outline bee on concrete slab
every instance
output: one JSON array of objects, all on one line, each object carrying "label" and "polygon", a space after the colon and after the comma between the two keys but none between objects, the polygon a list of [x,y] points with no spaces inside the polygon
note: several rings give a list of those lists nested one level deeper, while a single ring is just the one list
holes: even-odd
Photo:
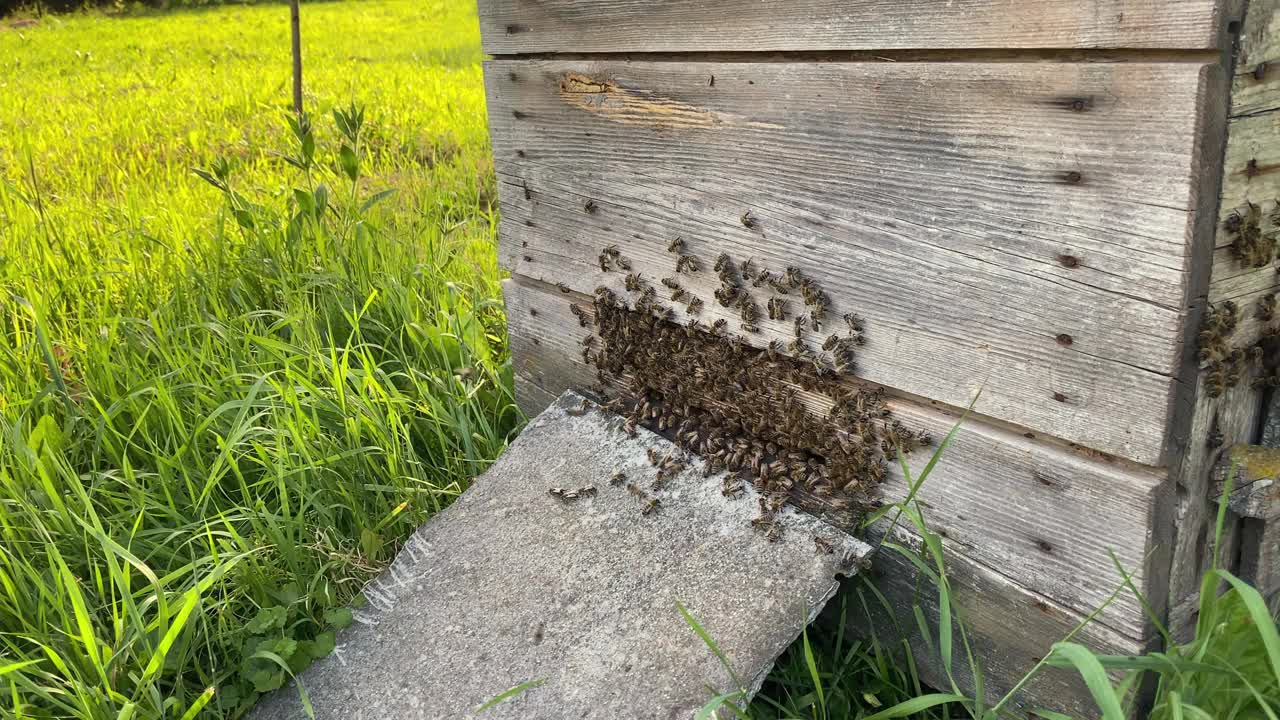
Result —
[{"label": "bee on concrete slab", "polygon": [[825,554],[829,555],[834,554],[835,548],[831,541],[821,536],[814,536],[814,541],[817,554],[821,555]]},{"label": "bee on concrete slab", "polygon": [[661,457],[657,449],[651,447],[647,449],[646,454],[651,465],[658,466],[661,461]]},{"label": "bee on concrete slab", "polygon": [[598,492],[597,488],[593,485],[588,485],[578,489],[578,495],[582,497],[589,497],[596,496]]},{"label": "bee on concrete slab", "polygon": [[618,486],[623,484],[628,480],[624,471],[619,471],[614,474],[610,480],[610,486]]},{"label": "bee on concrete slab", "polygon": [[569,409],[565,411],[567,415],[574,416],[580,416],[585,414],[589,410],[590,401],[584,398],[578,408]]}]

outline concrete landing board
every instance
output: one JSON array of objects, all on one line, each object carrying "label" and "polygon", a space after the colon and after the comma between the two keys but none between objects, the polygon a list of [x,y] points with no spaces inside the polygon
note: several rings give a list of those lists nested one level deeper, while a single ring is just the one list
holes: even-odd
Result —
[{"label": "concrete landing board", "polygon": [[[661,455],[680,452],[672,443],[641,428],[634,439],[623,433],[621,419],[592,405],[581,415],[582,398],[568,392],[530,424],[508,451],[454,503],[418,530],[379,579],[366,588],[367,605],[356,613],[358,621],[338,636],[338,649],[300,675],[318,720],[357,720],[463,718],[690,718],[716,692],[737,690],[728,673],[680,614],[681,602],[715,640],[750,693],[757,690],[774,661],[837,590],[836,574],[852,574],[871,551],[866,545],[812,517],[787,508],[779,513],[783,539],[773,543],[750,525],[759,510],[753,490],[734,500],[721,494],[722,474],[705,477],[699,460],[667,483],[656,511],[642,515],[643,500],[610,479],[618,472],[647,492],[657,473],[647,454],[652,447]],[[249,717],[258,720],[300,720],[306,717],[296,688],[288,687],[262,700]],[[527,681],[538,684],[478,714],[476,707]],[[566,502],[549,494],[551,487],[573,490],[594,485],[597,493]],[[815,535],[830,543],[833,553],[818,547]]]}]

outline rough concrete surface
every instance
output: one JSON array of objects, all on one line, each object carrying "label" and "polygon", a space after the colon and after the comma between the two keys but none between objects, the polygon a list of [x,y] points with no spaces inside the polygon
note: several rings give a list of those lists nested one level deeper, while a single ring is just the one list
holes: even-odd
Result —
[{"label": "rough concrete surface", "polygon": [[[757,690],[774,661],[837,590],[836,573],[851,573],[871,551],[865,544],[789,507],[780,514],[784,539],[771,543],[749,523],[759,512],[753,491],[734,501],[721,495],[721,474],[704,479],[700,460],[667,483],[658,511],[642,516],[640,500],[609,480],[618,470],[646,490],[657,475],[646,451],[677,452],[675,445],[641,428],[634,440],[623,433],[620,419],[593,406],[579,416],[583,398],[567,392],[524,431],[503,457],[456,502],[417,531],[388,570],[366,589],[367,605],[356,613],[357,622],[339,635],[337,650],[300,675],[318,719],[362,720],[448,718],[689,718],[716,692],[736,690],[733,680],[681,615],[676,604],[682,603],[717,643],[750,693]],[[306,717],[297,689],[290,686],[265,698],[249,716],[257,720],[294,720]],[[551,487],[574,489],[591,484],[598,495],[564,503],[548,494]],[[480,713],[477,707],[517,685],[532,681],[542,682]],[[817,552],[815,534],[832,542],[834,553]]]}]

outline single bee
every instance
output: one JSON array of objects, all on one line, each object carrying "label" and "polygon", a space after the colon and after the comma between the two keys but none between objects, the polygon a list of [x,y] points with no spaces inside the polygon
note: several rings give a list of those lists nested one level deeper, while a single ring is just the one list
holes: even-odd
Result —
[{"label": "single bee", "polygon": [[741,217],[740,220],[743,226],[749,229],[753,229],[759,226],[759,220],[753,214],[751,210],[747,210]]},{"label": "single bee", "polygon": [[770,320],[774,320],[781,321],[786,319],[785,312],[785,301],[779,298],[771,298],[767,304],[768,316]]},{"label": "single bee", "polygon": [[661,458],[658,452],[655,448],[647,448],[647,456],[651,465],[657,466],[661,463]]},{"label": "single bee", "polygon": [[661,284],[671,290],[677,290],[681,289],[681,287],[675,278],[665,277],[661,279]]},{"label": "single bee", "polygon": [[610,486],[617,486],[621,485],[625,483],[627,479],[625,472],[619,471],[614,474],[610,480]]},{"label": "single bee", "polygon": [[798,288],[803,280],[802,272],[797,268],[793,266],[789,266],[785,271],[783,277],[783,281],[792,288]]},{"label": "single bee", "polygon": [[678,255],[683,254],[685,248],[685,244],[681,237],[678,236],[668,244],[667,250],[669,253],[678,254]]},{"label": "single bee", "polygon": [[611,257],[616,257],[620,256],[620,251],[619,247],[615,244],[610,244],[604,248],[603,253]]},{"label": "single bee", "polygon": [[637,273],[630,273],[625,277],[624,285],[625,289],[630,292],[640,292],[644,289],[643,278]]},{"label": "single bee", "polygon": [[562,282],[557,282],[556,286],[561,292],[565,294],[570,294],[571,290],[567,285]]},{"label": "single bee", "polygon": [[589,408],[590,401],[584,398],[579,408],[566,410],[566,414],[572,416],[580,416],[586,413]]},{"label": "single bee", "polygon": [[718,273],[723,273],[730,268],[732,262],[730,256],[726,253],[722,252],[718,257],[713,267],[713,270]]},{"label": "single bee", "polygon": [[772,361],[779,361],[784,350],[783,342],[775,339],[770,342],[766,349],[768,359]]},{"label": "single bee", "polygon": [[717,335],[722,335],[724,330],[727,325],[727,320],[721,318],[714,322],[711,327],[712,334]]},{"label": "single bee", "polygon": [[611,270],[610,259],[608,255],[602,252],[598,257],[598,264],[602,272],[610,272]]},{"label": "single bee", "polygon": [[855,313],[846,313],[843,317],[849,328],[850,332],[855,333],[862,333],[863,331],[862,321]]},{"label": "single bee", "polygon": [[695,315],[700,313],[703,307],[703,299],[696,297],[694,297],[688,302],[687,313],[691,315]]},{"label": "single bee", "polygon": [[766,532],[766,539],[773,544],[781,541],[783,537],[783,533],[782,526],[775,522],[771,524]]},{"label": "single bee", "polygon": [[750,258],[741,264],[740,273],[745,280],[753,277],[755,273],[753,265],[753,260]]},{"label": "single bee", "polygon": [[676,273],[688,273],[690,274],[698,272],[698,259],[691,255],[682,255],[676,261]]},{"label": "single bee", "polygon": [[757,325],[749,323],[741,323],[740,327],[744,332],[753,333],[759,333],[761,328]]},{"label": "single bee", "polygon": [[794,336],[797,340],[801,339],[809,318],[805,315],[801,314],[802,315],[797,315],[794,321]]},{"label": "single bee", "polygon": [[629,261],[624,258],[620,256],[616,256],[618,257],[614,257],[614,261],[622,271],[631,271],[632,266]]},{"label": "single bee", "polygon": [[683,302],[690,294],[682,288],[678,288],[671,293],[671,300],[674,302]]},{"label": "single bee", "polygon": [[820,310],[815,308],[810,314],[810,325],[814,332],[821,332],[821,322],[823,315]]},{"label": "single bee", "polygon": [[822,345],[822,349],[829,352],[841,347],[841,338],[833,334],[826,339]]},{"label": "single bee", "polygon": [[584,205],[584,210],[588,213],[594,214],[597,211],[598,207],[596,203],[593,199],[588,199]]},{"label": "single bee", "polygon": [[758,288],[767,283],[773,283],[773,275],[766,269],[761,269],[752,279],[752,286]]},{"label": "single bee", "polygon": [[598,492],[596,487],[593,485],[588,485],[581,488],[577,491],[579,496],[585,497],[589,497],[596,496]]}]

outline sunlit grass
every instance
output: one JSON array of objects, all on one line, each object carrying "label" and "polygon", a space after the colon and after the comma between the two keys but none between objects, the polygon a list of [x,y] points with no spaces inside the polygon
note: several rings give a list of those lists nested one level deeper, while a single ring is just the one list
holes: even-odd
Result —
[{"label": "sunlit grass", "polygon": [[[283,6],[237,7],[140,17],[70,16],[0,37],[0,432],[0,717],[169,718],[233,716],[328,648],[360,586],[389,560],[398,542],[500,455],[516,426],[493,241],[495,229],[476,24],[471,3],[380,1],[305,6],[307,85],[317,150],[310,160],[287,123],[287,11]],[[358,133],[341,133],[331,111],[356,100],[369,109]],[[357,169],[336,160],[344,144],[361,160]]]}]

